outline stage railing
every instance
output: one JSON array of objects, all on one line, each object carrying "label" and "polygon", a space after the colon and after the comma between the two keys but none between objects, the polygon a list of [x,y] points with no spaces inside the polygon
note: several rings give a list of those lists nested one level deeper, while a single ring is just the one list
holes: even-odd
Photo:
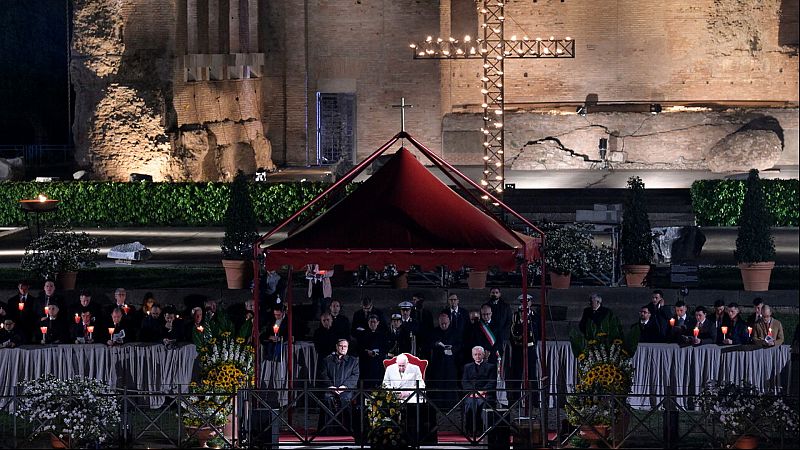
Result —
[{"label": "stage railing", "polygon": [[[424,400],[417,403],[406,401],[401,406],[401,420],[386,410],[387,424],[399,428],[410,447],[541,448],[560,448],[574,443],[576,437],[592,439],[610,448],[727,448],[735,439],[707,414],[699,409],[697,396],[666,394],[655,404],[646,408],[640,406],[632,407],[638,396],[588,395],[532,389],[523,391],[509,391],[508,403],[487,402],[482,413],[465,418],[465,404],[478,393],[454,389],[404,389]],[[120,424],[108,432],[111,437],[106,446],[123,448],[160,447],[194,448],[201,428],[209,428],[217,437],[217,445],[241,448],[287,448],[332,446],[362,448],[370,446],[367,407],[387,408],[376,404],[373,389],[360,387],[351,391],[353,397],[343,404],[332,403],[326,399],[327,389],[306,386],[293,389],[288,405],[282,402],[280,389],[244,389],[235,394],[210,394],[224,399],[217,411],[199,410],[188,393],[164,393],[165,401],[158,409],[152,409],[149,398],[153,393],[124,390],[115,391],[121,414]],[[44,423],[30,423],[13,414],[21,399],[18,389],[12,389],[12,394],[0,396],[0,448],[38,448],[49,439],[49,434],[40,432]],[[769,421],[769,411],[757,411],[748,425],[748,433],[758,436],[761,448],[794,448],[798,437],[782,430],[782,424]],[[573,397],[578,400],[589,397],[597,404],[614,410],[609,423],[599,426],[601,409],[575,410]],[[758,405],[767,405],[778,397],[797,411],[798,399],[774,394],[759,395]],[[234,411],[224,425],[215,424],[211,416],[230,405]],[[200,419],[201,427],[186,427],[181,420],[189,413]],[[567,402],[550,401],[554,395]]]}]

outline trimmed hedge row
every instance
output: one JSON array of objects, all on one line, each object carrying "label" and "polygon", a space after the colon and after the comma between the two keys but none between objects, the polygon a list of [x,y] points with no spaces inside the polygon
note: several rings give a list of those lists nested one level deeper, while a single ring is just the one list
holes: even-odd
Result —
[{"label": "trimmed hedge row", "polygon": [[[42,219],[66,222],[74,226],[122,227],[131,226],[222,226],[230,191],[230,184],[218,182],[205,183],[99,182],[42,182],[0,182],[0,226],[26,226],[26,215],[17,202],[21,199],[33,199],[41,192],[49,198],[60,200],[58,212],[44,215]],[[250,183],[250,192],[259,224],[264,225],[276,224],[286,218],[325,189],[329,185],[322,183]]]},{"label": "trimmed hedge row", "polygon": [[[698,180],[691,185],[691,193],[692,205],[698,225],[705,226],[737,226],[745,193],[745,180]],[[773,226],[791,226],[796,227],[800,225],[800,180],[761,179],[766,199],[767,207],[773,213]]]}]

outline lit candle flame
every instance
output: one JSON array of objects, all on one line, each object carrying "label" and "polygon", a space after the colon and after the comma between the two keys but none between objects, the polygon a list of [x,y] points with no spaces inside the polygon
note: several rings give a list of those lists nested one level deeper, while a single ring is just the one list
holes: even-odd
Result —
[{"label": "lit candle flame", "polygon": [[279,331],[279,326],[280,325],[277,324],[273,325],[273,330],[275,335],[277,336]]},{"label": "lit candle flame", "polygon": [[674,318],[671,318],[669,321],[670,326],[674,326],[676,321],[675,320]]},{"label": "lit candle flame", "polygon": [[114,332],[115,328],[114,327],[110,327],[108,328],[109,336],[112,337],[113,337]]},{"label": "lit candle flame", "polygon": [[38,196],[38,200],[41,202],[45,202],[49,199],[43,194],[39,194]]},{"label": "lit candle flame", "polygon": [[87,330],[89,334],[92,334],[94,330],[94,326],[93,326],[89,325],[91,326],[87,326]]},{"label": "lit candle flame", "polygon": [[80,318],[78,314],[76,313],[74,316],[74,320],[76,324],[80,323]]},{"label": "lit candle flame", "polygon": [[699,329],[698,327],[695,327],[693,331],[694,336],[696,339],[699,335],[700,330]]},{"label": "lit candle flame", "polygon": [[47,332],[48,327],[46,326],[41,326],[40,329],[41,332],[44,336]]},{"label": "lit candle flame", "polygon": [[204,327],[203,326],[199,326],[196,328],[199,333],[203,333],[204,329]]},{"label": "lit candle flame", "polygon": [[723,334],[723,337],[724,339],[728,331],[728,327],[727,326],[723,326],[722,325],[721,330]]},{"label": "lit candle flame", "polygon": [[749,336],[751,336],[753,328],[751,327],[747,327],[747,331]]},{"label": "lit candle flame", "polygon": [[18,309],[19,311],[23,311],[24,309],[24,303],[18,303]]}]

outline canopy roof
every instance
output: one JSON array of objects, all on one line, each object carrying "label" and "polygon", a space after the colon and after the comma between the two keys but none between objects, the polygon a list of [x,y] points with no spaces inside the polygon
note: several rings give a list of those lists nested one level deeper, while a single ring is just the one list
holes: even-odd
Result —
[{"label": "canopy roof", "polygon": [[266,267],[272,269],[287,265],[301,267],[307,264],[318,264],[322,267],[332,267],[336,264],[344,265],[345,270],[353,270],[363,264],[376,268],[393,263],[403,270],[415,264],[427,270],[442,264],[454,269],[464,266],[480,269],[498,265],[502,270],[515,270],[519,259],[532,260],[538,257],[538,239],[512,231],[508,227],[471,204],[438,179],[405,148],[401,148],[375,173],[348,196],[308,223],[291,232],[287,238],[266,248]]}]

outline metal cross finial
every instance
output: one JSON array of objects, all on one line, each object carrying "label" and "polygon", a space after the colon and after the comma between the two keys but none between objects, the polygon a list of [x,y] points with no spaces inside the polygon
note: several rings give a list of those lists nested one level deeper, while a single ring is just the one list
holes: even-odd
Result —
[{"label": "metal cross finial", "polygon": [[393,108],[400,108],[401,110],[401,132],[405,132],[405,108],[411,108],[415,105],[406,105],[405,102],[405,98],[401,96],[401,103],[398,105],[392,105]]}]

